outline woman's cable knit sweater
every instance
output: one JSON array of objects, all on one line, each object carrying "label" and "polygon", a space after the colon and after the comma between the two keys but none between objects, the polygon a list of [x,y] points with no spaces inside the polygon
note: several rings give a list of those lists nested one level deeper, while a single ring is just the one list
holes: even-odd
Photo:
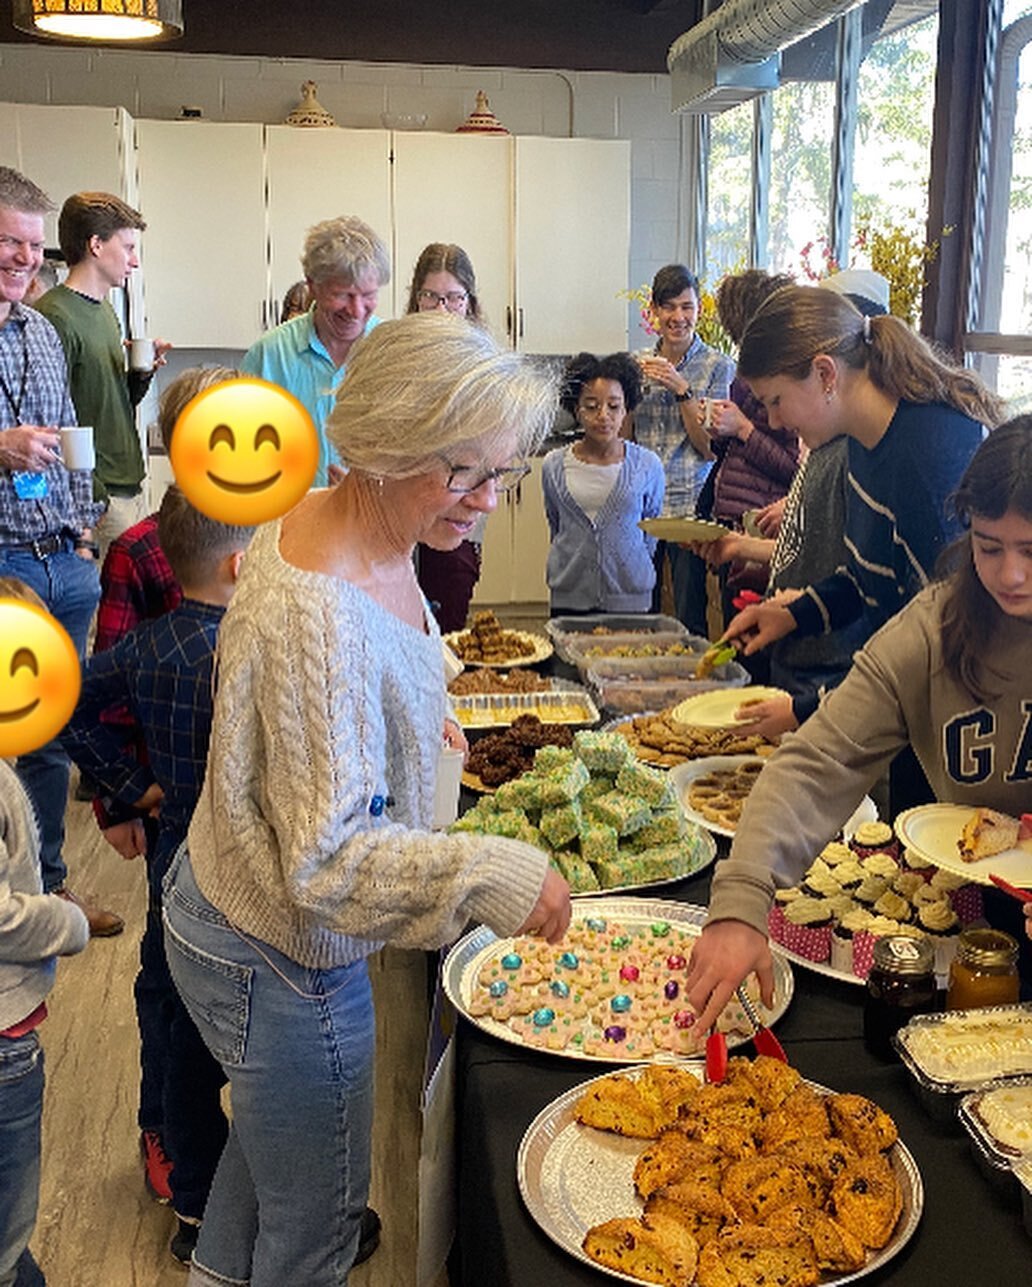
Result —
[{"label": "woman's cable knit sweater", "polygon": [[446,709],[441,642],[429,613],[429,634],[413,629],[348,582],[288,565],[279,554],[280,522],[260,528],[243,563],[241,579],[219,633],[216,697],[207,775],[187,839],[191,863],[202,893],[240,930],[261,939],[304,966],[324,969],[358,960],[385,942],[428,949],[453,940],[471,917],[504,936],[521,926],[536,902],[547,870],[547,857],[534,847],[505,838],[429,833],[436,767]]}]

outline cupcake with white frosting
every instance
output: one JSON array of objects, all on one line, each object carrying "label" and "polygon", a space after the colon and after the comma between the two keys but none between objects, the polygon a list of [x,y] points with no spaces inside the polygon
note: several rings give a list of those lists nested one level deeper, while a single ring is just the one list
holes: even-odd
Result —
[{"label": "cupcake with white frosting", "polygon": [[935,902],[921,904],[917,910],[916,923],[932,944],[935,952],[935,970],[938,975],[945,975],[948,971],[952,960],[956,954],[961,925],[960,920],[945,898]]},{"label": "cupcake with white frosting", "polygon": [[833,921],[833,913],[827,899],[804,895],[781,907],[776,903],[767,922],[771,937],[805,959],[824,963],[829,959]]},{"label": "cupcake with white frosting", "polygon": [[856,829],[850,841],[850,846],[861,859],[877,852],[887,852],[895,859],[899,854],[899,844],[894,835],[892,828],[884,821],[862,822]]},{"label": "cupcake with white frosting", "polygon": [[892,881],[899,873],[898,863],[893,855],[885,851],[877,851],[860,859],[860,865],[865,872],[877,875]]},{"label": "cupcake with white frosting", "polygon": [[964,876],[944,869],[938,869],[929,882],[932,888],[948,898],[950,904],[963,926],[982,919],[984,915],[984,905],[981,889],[967,880]]},{"label": "cupcake with white frosting", "polygon": [[886,917],[901,924],[908,924],[912,918],[912,909],[909,900],[891,888],[887,888],[883,894],[876,900],[873,906],[874,913],[878,916]]},{"label": "cupcake with white frosting", "polygon": [[842,915],[832,934],[830,963],[836,969],[846,973],[854,973],[854,943],[856,935],[867,929],[873,917],[869,911],[855,904],[852,909]]},{"label": "cupcake with white frosting", "polygon": [[868,908],[872,908],[874,904],[889,888],[888,882],[883,876],[867,873],[860,884],[853,891],[854,898]]}]

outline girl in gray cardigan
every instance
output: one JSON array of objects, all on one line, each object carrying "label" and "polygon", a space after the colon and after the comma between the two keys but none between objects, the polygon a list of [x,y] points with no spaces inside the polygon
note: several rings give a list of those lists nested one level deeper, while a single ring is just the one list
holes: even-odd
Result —
[{"label": "girl in gray cardigan", "polygon": [[628,354],[617,353],[601,359],[582,352],[569,363],[560,403],[575,416],[584,434],[574,445],[556,449],[546,456],[542,470],[544,501],[552,541],[546,568],[552,614],[591,612],[630,613],[649,611],[655,579],[654,556],[656,541],[638,528],[638,520],[661,513],[666,478],[658,455],[620,436],[625,418],[641,399],[639,367]]}]

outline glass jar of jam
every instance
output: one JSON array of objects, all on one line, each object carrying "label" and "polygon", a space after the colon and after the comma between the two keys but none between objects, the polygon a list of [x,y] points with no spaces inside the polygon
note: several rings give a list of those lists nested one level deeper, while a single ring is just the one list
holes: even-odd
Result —
[{"label": "glass jar of jam", "polygon": [[867,981],[867,993],[864,1012],[864,1043],[871,1053],[884,1058],[893,1057],[892,1036],[916,1014],[926,1013],[935,1009],[937,1000],[934,967],[934,949],[927,940],[900,935],[877,938],[873,948],[873,962]]},{"label": "glass jar of jam", "polygon": [[956,956],[951,964],[947,996],[947,1010],[962,1010],[1017,1003],[1019,997],[1018,944],[1011,935],[996,929],[970,929],[960,932]]}]

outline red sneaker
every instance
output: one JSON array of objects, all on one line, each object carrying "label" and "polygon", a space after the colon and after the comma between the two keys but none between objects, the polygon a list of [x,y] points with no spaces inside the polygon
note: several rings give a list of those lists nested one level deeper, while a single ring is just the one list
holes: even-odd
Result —
[{"label": "red sneaker", "polygon": [[156,1201],[165,1204],[170,1203],[172,1196],[169,1180],[173,1165],[165,1153],[160,1134],[155,1131],[146,1130],[141,1132],[140,1141],[140,1148],[144,1163],[144,1179],[147,1190]]}]

